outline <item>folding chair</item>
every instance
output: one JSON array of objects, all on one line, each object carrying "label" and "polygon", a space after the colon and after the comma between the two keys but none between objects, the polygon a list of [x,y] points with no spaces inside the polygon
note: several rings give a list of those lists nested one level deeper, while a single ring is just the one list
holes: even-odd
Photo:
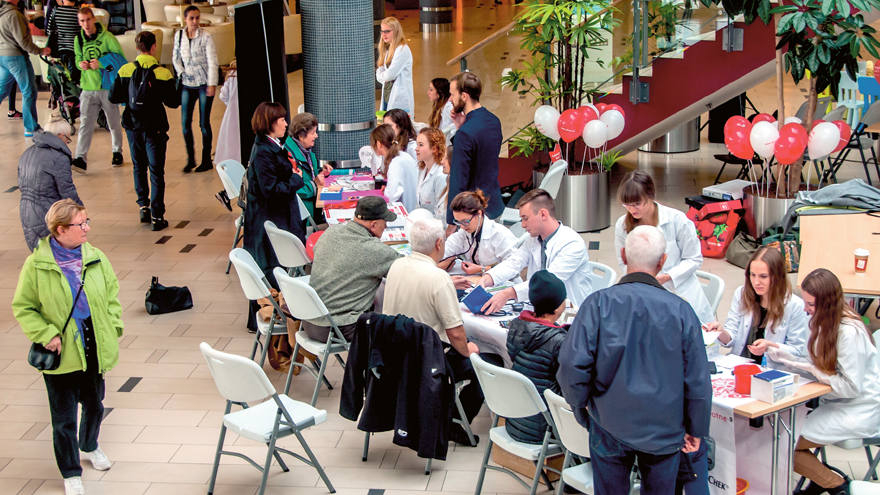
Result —
[{"label": "folding chair", "polygon": [[[290,455],[316,469],[331,494],[336,492],[326,474],[301,434],[303,430],[324,422],[327,417],[326,411],[317,409],[283,395],[278,394],[263,370],[256,363],[243,357],[215,350],[202,341],[200,348],[220,393],[227,401],[216,452],[208,491],[209,495],[213,492],[222,454],[243,458],[263,473],[258,494],[264,495],[270,466],[274,457],[284,472],[290,471],[278,452]],[[222,450],[227,429],[245,438],[267,444],[268,448],[267,456],[263,466],[241,453]],[[277,446],[275,441],[290,435],[295,435],[309,459]],[[248,403],[269,398],[273,399],[250,407]],[[240,405],[243,410],[231,412],[232,404]]]},{"label": "folding chair", "polygon": [[[216,165],[216,170],[219,176],[230,201],[239,198],[243,178],[246,171],[242,164],[234,160],[225,160]],[[244,208],[245,202],[240,199],[236,202],[241,209],[241,215],[235,220],[236,232],[232,248],[235,249],[242,238],[242,232],[245,213]],[[229,274],[232,262],[230,261],[227,266],[225,274]]]},{"label": "folding chair", "polygon": [[[547,191],[551,198],[555,199],[561,186],[562,178],[568,167],[568,163],[562,159],[553,163],[550,167],[547,173],[542,180],[539,188]],[[519,213],[516,208],[505,208],[501,216],[498,221],[504,225],[515,224],[520,222]]]},{"label": "folding chair", "polygon": [[[615,284],[618,276],[615,270],[608,266],[597,262],[589,262],[589,268],[593,283],[593,292],[607,288]],[[600,277],[596,276],[597,271],[600,275]]]},{"label": "folding chair", "polygon": [[291,233],[278,228],[272,221],[265,221],[264,226],[272,246],[280,265],[288,269],[288,275],[294,277],[302,277],[308,284],[308,277],[305,273],[304,266],[312,264],[300,239]]},{"label": "folding chair", "polygon": [[717,314],[717,309],[723,296],[725,288],[725,281],[716,275],[706,272],[697,270],[695,274],[708,301],[712,310],[713,314]]},{"label": "folding chair", "polygon": [[[741,167],[734,180],[742,179],[743,180],[750,180],[750,168],[749,161],[737,157],[730,153],[726,154],[717,154],[713,157],[723,163],[713,184],[718,184],[725,168],[728,165],[737,165]],[[760,167],[763,175],[763,160],[755,155],[752,160],[752,164]]]},{"label": "folding chair", "polygon": [[[836,174],[839,170],[852,150],[858,150],[869,186],[872,182],[868,166],[872,160],[879,178],[880,178],[880,168],[874,148],[874,140],[869,133],[865,131],[866,128],[880,122],[880,106],[876,102],[867,109],[858,125],[853,131],[852,135],[848,144],[837,156],[825,172],[820,183],[825,182],[830,178],[836,183],[837,179]],[[865,151],[870,150],[871,158],[866,158]]]},{"label": "folding chair", "polygon": [[313,217],[309,213],[302,199],[298,195],[296,196],[298,204],[300,210],[301,220],[307,223],[306,232],[307,236],[317,230],[317,225]]},{"label": "folding chair", "polygon": [[[309,338],[305,331],[301,330],[295,334],[296,343],[292,355],[297,357],[300,346],[315,355],[320,357],[320,366],[317,372],[301,363],[291,362],[291,369],[296,366],[300,366],[309,371],[316,379],[316,385],[311,402],[312,407],[316,404],[318,396],[324,377],[329,357],[332,353],[344,368],[345,363],[338,354],[349,351],[350,344],[345,338],[314,289],[299,278],[290,277],[282,268],[276,267],[273,272],[286,301],[296,301],[296,304],[289,304],[288,308],[293,317],[302,321],[317,319],[323,317],[329,320],[332,331],[328,336],[328,341],[324,343]],[[285,394],[289,390],[292,372],[285,386]]]},{"label": "folding chair", "polygon": [[588,460],[590,456],[589,445],[589,431],[578,423],[565,399],[547,388],[544,393],[551,415],[554,420],[561,442],[566,450],[562,468],[561,482],[557,486],[556,495],[561,495],[565,484],[569,485],[584,493],[594,493],[592,466],[588,461],[569,468],[573,454]]},{"label": "folding chair", "polygon": [[[495,415],[480,470],[475,495],[480,495],[487,469],[503,472],[511,476],[527,489],[530,489],[530,495],[535,495],[544,468],[560,474],[560,471],[545,465],[545,457],[561,453],[563,449],[555,432],[554,421],[533,383],[520,373],[487,363],[475,353],[469,357],[475,370],[488,407]],[[543,441],[540,445],[528,444],[514,440],[507,432],[505,426],[498,427],[499,417],[520,418],[533,416],[541,413],[547,423]],[[536,469],[531,487],[527,484],[512,471],[506,468],[489,465],[493,444],[497,444],[506,451],[536,463]],[[552,488],[547,480],[548,487]]]}]

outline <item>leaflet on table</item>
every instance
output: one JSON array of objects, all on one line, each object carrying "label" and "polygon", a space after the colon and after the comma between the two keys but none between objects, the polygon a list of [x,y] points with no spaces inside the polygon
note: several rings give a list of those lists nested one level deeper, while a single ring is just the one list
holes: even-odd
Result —
[{"label": "leaflet on table", "polygon": [[736,366],[743,364],[749,364],[754,362],[754,360],[731,354],[727,354],[725,355],[721,355],[714,358],[712,360],[718,368],[732,369]]},{"label": "leaflet on table", "polygon": [[[325,210],[325,217],[329,225],[334,225],[343,223],[354,218],[355,207],[345,209],[333,209]],[[388,204],[390,210],[397,214],[397,219],[392,222],[388,222],[387,229],[398,228],[403,229],[407,215],[407,211],[401,202],[393,202]]]}]

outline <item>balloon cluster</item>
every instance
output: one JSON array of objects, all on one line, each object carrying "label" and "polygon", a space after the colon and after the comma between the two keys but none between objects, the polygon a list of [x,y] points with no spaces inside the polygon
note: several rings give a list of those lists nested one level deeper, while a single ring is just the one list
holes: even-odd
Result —
[{"label": "balloon cluster", "polygon": [[599,148],[622,133],[625,123],[624,111],[621,107],[615,104],[608,105],[601,103],[595,105],[589,104],[584,105],[577,109],[566,110],[560,114],[553,106],[543,105],[537,108],[534,119],[538,131],[547,137],[555,141],[562,140],[568,144],[581,136],[587,145],[592,148]]},{"label": "balloon cluster", "polygon": [[822,120],[815,120],[809,136],[798,117],[787,117],[782,128],[777,130],[777,121],[770,115],[762,113],[754,117],[752,122],[741,116],[733,116],[726,123],[724,129],[725,143],[730,153],[742,159],[751,160],[755,153],[767,160],[774,156],[781,165],[790,165],[802,157],[805,150],[809,151],[810,158],[814,160],[822,160],[831,153],[841,151],[849,142],[851,131],[848,125],[843,121],[826,122]]}]

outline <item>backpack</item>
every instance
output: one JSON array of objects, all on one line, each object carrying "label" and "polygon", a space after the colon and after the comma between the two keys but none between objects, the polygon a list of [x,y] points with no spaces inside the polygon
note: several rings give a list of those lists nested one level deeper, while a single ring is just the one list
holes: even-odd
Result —
[{"label": "backpack", "polygon": [[136,61],[134,61],[136,68],[129,81],[128,92],[128,108],[133,111],[143,111],[147,109],[152,99],[153,87],[156,82],[154,70],[158,65],[147,68],[143,67]]}]

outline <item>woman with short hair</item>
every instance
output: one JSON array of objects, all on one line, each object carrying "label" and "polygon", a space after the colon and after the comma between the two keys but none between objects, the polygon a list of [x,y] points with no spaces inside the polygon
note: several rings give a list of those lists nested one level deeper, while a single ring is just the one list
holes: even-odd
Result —
[{"label": "woman with short hair", "polygon": [[302,172],[303,187],[297,190],[297,194],[303,201],[310,215],[313,219],[318,189],[324,186],[326,178],[334,168],[328,164],[320,165],[312,149],[317,139],[318,122],[316,117],[309,113],[300,113],[292,118],[288,131],[288,136],[284,144],[285,149],[290,153]]}]

